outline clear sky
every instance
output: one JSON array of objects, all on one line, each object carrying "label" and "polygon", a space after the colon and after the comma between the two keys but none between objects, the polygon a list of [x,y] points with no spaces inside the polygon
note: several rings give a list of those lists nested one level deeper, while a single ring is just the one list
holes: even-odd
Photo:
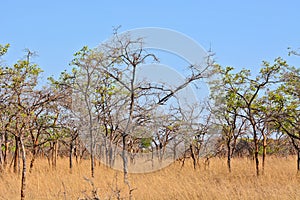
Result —
[{"label": "clear sky", "polygon": [[[23,49],[28,48],[39,53],[34,61],[45,71],[44,76],[57,75],[65,69],[69,68],[68,63],[72,60],[72,55],[84,45],[95,47],[112,35],[112,28],[121,25],[121,32],[130,29],[144,27],[159,27],[172,29],[183,33],[194,39],[206,49],[211,48],[216,54],[215,58],[218,63],[224,66],[228,65],[240,68],[242,67],[256,69],[260,66],[262,60],[271,61],[278,56],[287,57],[287,47],[300,48],[300,0],[270,0],[234,1],[210,0],[203,1],[199,0],[171,1],[155,0],[151,1],[121,0],[104,1],[98,0],[54,0],[50,1],[36,0],[2,0],[0,6],[1,15],[0,34],[0,44],[11,43],[11,49],[5,59],[8,63],[13,63],[24,54]],[[300,58],[288,58],[292,64],[300,66]]]}]

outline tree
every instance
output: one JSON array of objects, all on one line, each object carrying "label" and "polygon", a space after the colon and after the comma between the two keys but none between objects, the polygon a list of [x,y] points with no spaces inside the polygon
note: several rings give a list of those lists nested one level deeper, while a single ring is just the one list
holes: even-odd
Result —
[{"label": "tree", "polygon": [[[272,66],[269,62],[263,62],[263,67],[255,78],[252,78],[250,71],[244,69],[237,73],[232,72],[233,68],[228,67],[220,72],[224,74],[224,87],[225,91],[236,95],[239,100],[240,98],[239,105],[241,112],[237,115],[247,120],[250,124],[252,130],[251,132],[255,149],[254,150],[254,155],[257,177],[260,173],[259,166],[259,131],[257,130],[258,124],[260,119],[257,114],[259,110],[259,98],[261,98],[261,93],[266,90],[266,88],[271,86],[279,82],[279,74],[283,68],[287,67],[287,63],[280,58],[277,58]],[[231,110],[230,113],[235,114]]]},{"label": "tree", "polygon": [[216,66],[221,72],[221,78],[211,83],[211,94],[210,98],[211,98],[214,104],[210,107],[210,111],[213,115],[215,120],[216,125],[221,130],[223,139],[227,148],[227,163],[228,171],[231,172],[231,159],[235,150],[236,146],[237,140],[242,134],[245,127],[245,120],[238,115],[241,113],[241,106],[242,102],[241,97],[237,95],[235,91],[231,90],[220,90],[226,83],[226,74],[233,68],[227,68],[221,71],[220,66]]},{"label": "tree", "polygon": [[[158,127],[157,119],[169,119],[163,116],[169,116],[170,112],[169,102],[174,101],[174,97],[179,92],[197,80],[205,78],[211,74],[210,70],[211,66],[210,62],[205,66],[200,69],[193,65],[190,68],[191,73],[186,78],[184,82],[175,87],[171,88],[164,84],[157,84],[137,79],[137,69],[145,63],[158,60],[154,54],[143,48],[143,38],[132,38],[128,35],[120,35],[116,31],[111,41],[91,50],[84,49],[75,56],[80,55],[79,61],[76,56],[74,62],[75,66],[90,71],[83,74],[77,73],[77,81],[83,81],[87,89],[90,81],[81,77],[87,76],[88,73],[93,74],[89,77],[95,77],[95,81],[93,81],[93,90],[89,90],[89,100],[91,103],[90,110],[98,121],[100,125],[97,129],[99,129],[98,136],[103,135],[107,138],[100,142],[101,146],[105,146],[105,152],[110,155],[111,144],[107,145],[107,141],[113,142],[116,148],[121,148],[124,177],[125,182],[128,182],[128,148],[132,148],[127,144],[132,144],[138,140],[142,141],[147,138],[152,138],[154,142],[159,142],[160,138],[155,138],[156,131],[164,130],[165,135],[173,134],[175,129],[169,129],[167,120],[164,127]],[[144,127],[157,127],[150,136],[146,132]],[[173,136],[164,141],[167,143]],[[164,112],[158,113],[161,108]],[[160,148],[164,146],[159,144]]]},{"label": "tree", "polygon": [[[45,113],[45,109],[54,101],[58,99],[61,96],[43,88],[38,90],[38,78],[42,71],[37,65],[31,62],[31,57],[35,54],[27,49],[25,59],[20,60],[11,67],[1,68],[1,94],[3,95],[2,104],[2,120],[1,134],[4,133],[5,143],[4,147],[5,157],[7,157],[8,141],[9,138],[14,138],[15,142],[15,147],[14,145],[15,152],[13,162],[14,160],[14,172],[19,172],[19,157],[21,152],[22,168],[21,191],[21,199],[25,199],[26,193],[26,174],[27,170],[26,166],[27,162],[26,149],[30,147],[32,144],[33,159],[31,163],[31,167],[33,166],[33,162],[36,154],[36,148],[38,144],[38,139],[42,129],[46,127],[41,122],[41,115]],[[32,140],[31,145],[28,139],[30,136]]]},{"label": "tree", "polygon": [[[4,170],[7,164],[9,137],[8,139],[8,134],[5,130],[5,128],[9,123],[9,116],[6,115],[6,110],[9,106],[6,102],[10,95],[7,86],[7,78],[8,80],[10,73],[9,75],[6,69],[5,71],[6,67],[2,62],[2,60],[0,60],[0,108],[2,113],[1,118],[1,122],[0,143],[1,150],[0,157],[0,171]],[[8,50],[10,45],[6,44],[7,45],[0,45],[0,59],[6,54]]]},{"label": "tree", "polygon": [[288,69],[282,73],[282,77],[283,83],[275,90],[270,94],[270,99],[272,103],[273,107],[277,108],[277,115],[274,116],[274,121],[276,124],[278,129],[284,133],[288,135],[291,140],[293,145],[297,152],[297,168],[300,172],[300,144],[299,146],[300,138],[300,117],[299,119],[300,113],[299,109],[300,107],[300,69],[293,67],[288,67]]},{"label": "tree", "polygon": [[76,66],[75,76],[73,85],[72,100],[73,112],[77,118],[77,122],[79,123],[80,131],[85,132],[89,135],[88,141],[90,151],[91,165],[91,176],[94,177],[95,157],[95,145],[96,141],[95,138],[99,131],[99,120],[95,114],[95,102],[97,101],[96,88],[102,83],[100,82],[102,74],[97,73],[97,69],[98,65],[102,63],[102,56],[95,57],[95,53],[86,46],[84,46],[80,51],[74,54],[75,57],[72,61],[72,65]]}]

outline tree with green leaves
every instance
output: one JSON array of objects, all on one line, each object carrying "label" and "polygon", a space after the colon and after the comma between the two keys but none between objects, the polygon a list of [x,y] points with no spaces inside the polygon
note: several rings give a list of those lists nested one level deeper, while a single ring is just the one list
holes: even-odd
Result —
[{"label": "tree with green leaves", "polygon": [[[256,171],[257,177],[260,173],[259,166],[259,139],[260,133],[257,127],[260,120],[260,116],[258,114],[260,106],[259,98],[261,98],[262,94],[268,87],[272,87],[280,81],[279,77],[280,73],[283,69],[287,67],[287,63],[280,58],[276,58],[273,65],[267,62],[263,62],[263,66],[260,70],[259,74],[255,77],[252,76],[249,70],[244,69],[237,73],[233,73],[233,67],[228,67],[224,70],[220,70],[224,75],[223,84],[224,82],[224,90],[231,95],[235,95],[234,99],[238,99],[240,110],[237,116],[244,118],[249,122],[251,129],[251,133],[254,145],[254,155]],[[229,113],[234,114],[233,110],[229,110]]]},{"label": "tree with green leaves", "polygon": [[211,93],[210,97],[213,103],[210,107],[210,111],[215,119],[216,126],[220,129],[222,133],[222,137],[225,143],[227,150],[227,163],[228,171],[231,172],[231,159],[235,150],[238,138],[242,136],[243,130],[245,127],[245,120],[238,115],[241,113],[241,97],[236,94],[233,90],[220,90],[225,84],[226,75],[232,68],[227,68],[222,70],[220,66],[216,65],[217,70],[220,72],[220,79],[217,80],[211,83]]},{"label": "tree with green leaves", "polygon": [[25,199],[26,183],[26,165],[27,161],[26,156],[25,141],[29,134],[31,128],[30,125],[30,121],[34,119],[35,115],[36,107],[38,107],[41,102],[34,102],[31,97],[37,85],[38,76],[41,72],[41,69],[37,67],[37,65],[31,63],[30,59],[33,54],[28,49],[27,53],[26,58],[17,62],[12,68],[6,68],[1,72],[4,74],[9,74],[9,76],[6,80],[5,84],[8,91],[9,97],[5,100],[9,106],[5,111],[8,117],[9,115],[9,123],[5,127],[4,131],[12,135],[15,139],[15,145],[14,166],[14,171],[17,171],[18,161],[18,157],[19,147],[21,152],[22,164],[22,170],[21,193],[21,199]]},{"label": "tree with green leaves", "polygon": [[276,108],[277,112],[275,116],[274,115],[275,128],[277,128],[284,133],[288,135],[294,147],[297,152],[297,168],[299,172],[300,170],[300,111],[300,69],[293,67],[288,67],[282,74],[282,83],[277,89],[270,93],[269,97],[273,107]]},{"label": "tree with green leaves", "polygon": [[46,112],[45,110],[55,101],[61,97],[59,94],[53,93],[53,91],[37,87],[39,78],[42,71],[37,65],[31,62],[31,57],[34,55],[32,51],[26,50],[26,57],[15,64],[11,67],[2,67],[0,75],[1,77],[1,94],[3,98],[2,101],[1,132],[4,136],[4,154],[7,158],[8,140],[14,141],[14,155],[13,159],[14,167],[14,172],[19,172],[20,161],[19,157],[21,157],[22,163],[22,168],[21,172],[22,176],[21,183],[21,199],[25,199],[26,193],[27,151],[31,146],[33,155],[31,163],[31,168],[32,168],[38,145],[39,140],[39,136],[46,127],[42,121],[43,116]]}]

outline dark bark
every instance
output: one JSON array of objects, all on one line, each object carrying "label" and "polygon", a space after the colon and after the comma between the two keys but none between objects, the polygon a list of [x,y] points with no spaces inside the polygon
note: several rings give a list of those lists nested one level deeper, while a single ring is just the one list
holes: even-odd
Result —
[{"label": "dark bark", "polygon": [[254,154],[255,161],[256,175],[258,176],[260,175],[259,166],[259,147],[258,140],[256,135],[255,133],[254,138],[255,151]]},{"label": "dark bark", "polygon": [[29,173],[31,173],[34,165],[35,160],[37,153],[37,146],[38,145],[34,144],[32,153],[32,157],[30,163]]},{"label": "dark bark", "polygon": [[13,163],[13,169],[14,173],[18,173],[19,171],[19,139],[16,135],[15,138],[15,151]]},{"label": "dark bark", "polygon": [[58,141],[53,141],[52,146],[53,144],[52,149],[52,165],[53,169],[56,169],[57,163],[58,148]]},{"label": "dark bark", "polygon": [[[93,143],[93,139],[91,143],[90,146],[91,144],[90,151],[90,155],[91,169],[91,177],[94,177],[95,163],[94,159],[95,160],[94,152]],[[92,135],[91,137],[93,137]]]},{"label": "dark bark", "polygon": [[127,135],[124,133],[122,136],[122,146],[123,144],[122,153],[123,165],[124,181],[126,183],[128,183],[128,165],[127,156],[126,143],[126,139]]},{"label": "dark bark", "polygon": [[37,156],[33,155],[33,157],[31,159],[30,164],[29,173],[31,173],[33,169],[35,158]]},{"label": "dark bark", "polygon": [[263,136],[263,148],[262,163],[262,174],[264,174],[265,167],[265,163],[267,154],[267,138],[264,134]]},{"label": "dark bark", "polygon": [[7,160],[8,150],[8,144],[9,146],[8,141],[8,134],[6,131],[4,134],[4,151],[3,160],[4,164],[3,162],[4,168],[5,168],[7,164]]},{"label": "dark bark", "polygon": [[[257,134],[256,125],[255,121],[252,116],[252,115],[249,114],[250,118],[250,122],[252,126],[253,133],[254,147],[254,157],[255,161],[256,175],[258,176],[260,175],[259,164],[259,142]],[[250,107],[249,110],[251,110]],[[250,114],[250,111],[249,112]]]},{"label": "dark bark", "polygon": [[70,171],[72,171],[73,165],[73,158],[72,160],[73,156],[74,142],[73,137],[70,143],[69,156],[69,165]]},{"label": "dark bark", "polygon": [[193,145],[191,143],[190,147],[191,155],[193,161],[193,165],[194,171],[196,169],[196,165],[197,161],[196,163],[196,157],[195,157]]},{"label": "dark bark", "polygon": [[229,138],[227,141],[227,165],[229,173],[231,173],[231,144],[230,146],[231,141]]},{"label": "dark bark", "polygon": [[297,152],[297,172],[300,173],[300,145],[297,144],[297,141],[294,141],[298,139],[291,137],[291,140],[294,147]]}]

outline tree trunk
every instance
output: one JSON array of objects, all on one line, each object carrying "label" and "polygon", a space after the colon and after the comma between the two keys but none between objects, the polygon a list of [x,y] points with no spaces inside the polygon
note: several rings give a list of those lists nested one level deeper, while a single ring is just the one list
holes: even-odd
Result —
[{"label": "tree trunk", "polygon": [[127,158],[126,143],[126,136],[128,135],[124,134],[122,136],[122,142],[123,146],[122,151],[123,167],[124,178],[124,182],[128,184],[128,162]]},{"label": "tree trunk", "polygon": [[4,168],[3,169],[4,165],[3,152],[4,148],[3,150],[4,144],[4,135],[1,135],[0,142],[0,172],[2,172]]},{"label": "tree trunk", "polygon": [[80,163],[79,162],[79,159],[78,159],[80,156],[80,151],[81,147],[80,149],[80,144],[77,138],[76,138],[75,142],[74,153],[75,154],[76,164]]},{"label": "tree trunk", "polygon": [[191,158],[192,156],[193,162],[193,167],[195,171],[196,168],[196,158],[194,153],[194,149],[192,144],[190,144]]},{"label": "tree trunk", "polygon": [[[3,161],[3,157],[2,150],[0,150],[0,174],[4,169],[4,168],[3,165],[4,167]],[[2,144],[0,144],[0,147],[2,147]]]},{"label": "tree trunk", "polygon": [[255,148],[254,151],[255,166],[256,170],[256,175],[258,176],[260,175],[259,166],[259,141],[257,137],[256,125],[254,121],[255,120],[251,118],[250,122],[252,126],[253,133],[254,147]]},{"label": "tree trunk", "polygon": [[91,144],[90,150],[91,152],[90,153],[91,167],[91,176],[94,177],[94,168],[95,164],[94,159],[94,154],[93,141],[93,137],[91,132],[91,142],[90,146]]},{"label": "tree trunk", "polygon": [[35,158],[36,158],[37,151],[37,147],[34,143],[33,149],[32,156],[30,163],[29,173],[31,173],[34,165]]},{"label": "tree trunk", "polygon": [[70,172],[72,172],[73,165],[72,154],[73,154],[74,142],[73,138],[72,138],[70,143],[69,156],[69,164]]},{"label": "tree trunk", "polygon": [[300,148],[298,148],[297,151],[297,172],[300,173]]},{"label": "tree trunk", "polygon": [[151,146],[151,166],[153,170],[154,168],[154,149],[152,145]]},{"label": "tree trunk", "polygon": [[104,157],[105,155],[105,160],[106,166],[110,166],[111,168],[109,158],[109,150],[110,148],[107,141],[107,136],[103,136],[104,140],[104,148],[105,152],[103,153],[105,153]]},{"label": "tree trunk", "polygon": [[291,140],[294,147],[297,152],[297,173],[300,173],[300,147],[297,143],[293,137],[290,137]]},{"label": "tree trunk", "polygon": [[265,164],[267,153],[267,138],[264,134],[263,137],[263,148],[262,163],[262,174],[264,174]]},{"label": "tree trunk", "polygon": [[21,149],[22,157],[22,165],[23,163],[22,172],[21,189],[21,200],[24,200],[25,199],[26,185],[26,153],[25,148],[22,137],[21,135],[20,140]]},{"label": "tree trunk", "polygon": [[[89,131],[90,143],[90,161],[91,167],[90,165],[91,169],[91,177],[95,178],[94,177],[94,171],[95,165],[94,146],[94,142],[93,125],[93,120],[91,112],[91,109],[89,109]],[[89,104],[87,102],[88,108],[89,108]]]},{"label": "tree trunk", "polygon": [[255,151],[254,154],[255,161],[256,171],[256,175],[258,176],[260,175],[259,170],[259,156],[258,158],[259,154],[259,147],[258,140],[256,135],[255,133],[254,138]]},{"label": "tree trunk", "polygon": [[29,173],[33,172],[32,171],[35,159],[35,157],[37,156],[33,155],[32,156],[30,163]]},{"label": "tree trunk", "polygon": [[15,138],[15,152],[14,156],[13,169],[14,173],[18,173],[19,171],[19,139],[16,135]]},{"label": "tree trunk", "polygon": [[55,170],[56,169],[57,161],[58,147],[58,142],[56,141],[53,142],[52,155],[52,166]]},{"label": "tree trunk", "polygon": [[6,168],[7,162],[8,148],[8,134],[6,131],[4,134],[4,157],[3,155],[4,168]]},{"label": "tree trunk", "polygon": [[228,138],[227,145],[227,165],[229,173],[231,173],[231,150],[230,141]]},{"label": "tree trunk", "polygon": [[109,153],[108,157],[109,155],[109,166],[112,168],[114,165],[114,153],[113,144],[111,140],[110,139],[109,146],[109,150],[108,155]]}]

